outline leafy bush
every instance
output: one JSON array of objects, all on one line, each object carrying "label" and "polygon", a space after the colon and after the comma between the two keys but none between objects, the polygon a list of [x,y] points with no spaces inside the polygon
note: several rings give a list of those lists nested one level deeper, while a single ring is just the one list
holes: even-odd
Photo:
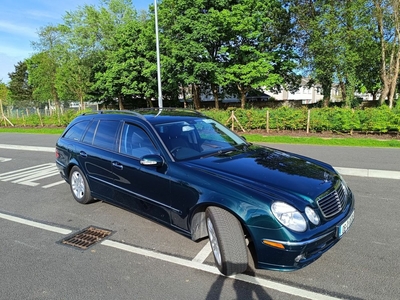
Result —
[{"label": "leafy bush", "polygon": [[[331,131],[347,133],[355,131],[385,133],[389,131],[400,131],[400,105],[391,110],[386,106],[382,106],[378,108],[355,109],[338,107],[316,108],[311,109],[310,114],[310,131],[316,132],[327,131]],[[233,110],[237,119],[245,130],[267,129],[267,111],[269,111],[269,129],[284,130],[305,130],[307,127],[308,108],[298,108],[281,107],[276,109],[270,109],[266,108],[260,109],[248,109],[230,108],[227,110],[208,110],[202,111],[204,114],[213,118],[226,125],[230,126],[232,122],[227,122]],[[235,128],[238,129],[238,124],[235,124]]]},{"label": "leafy bush", "polygon": [[[321,108],[314,108],[310,110],[310,130],[314,132],[327,131],[331,131],[347,133],[353,131],[385,133],[389,131],[400,132],[400,104],[390,110],[386,105],[376,108],[354,109],[337,107]],[[232,126],[232,112],[240,124],[246,131],[263,129],[286,130],[305,130],[307,126],[308,108],[300,108],[280,107],[275,109],[265,108],[260,109],[252,108],[248,109],[234,108],[230,108],[223,110],[210,109],[200,111],[204,114],[230,127]],[[33,127],[50,126],[65,127],[74,118],[78,115],[83,113],[83,111],[67,110],[62,113],[56,112],[51,115],[39,114],[36,112],[13,114],[7,117],[15,126],[21,127],[26,126]],[[237,131],[241,126],[234,120],[234,127]],[[269,115],[269,121],[267,127],[267,115]],[[2,122],[0,126],[6,126]]]}]

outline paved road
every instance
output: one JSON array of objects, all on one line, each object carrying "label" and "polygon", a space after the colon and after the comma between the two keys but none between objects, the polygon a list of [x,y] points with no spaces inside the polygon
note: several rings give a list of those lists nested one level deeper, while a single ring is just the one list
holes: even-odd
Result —
[{"label": "paved road", "polygon": [[[400,282],[398,277],[399,261],[400,227],[397,214],[400,210],[399,191],[399,181],[394,179],[352,176],[344,176],[356,196],[356,220],[351,229],[338,244],[315,263],[300,271],[285,273],[255,270],[250,266],[246,274],[232,278],[220,277],[214,268],[207,241],[195,243],[167,229],[141,217],[102,202],[84,206],[74,202],[67,186],[52,169],[54,158],[53,148],[57,137],[49,135],[0,134],[0,221],[2,242],[0,248],[2,255],[0,266],[3,275],[0,284],[0,299],[219,299],[398,299],[400,295]],[[329,162],[337,167],[391,171],[399,172],[400,149],[381,149],[279,145],[274,147],[306,155]],[[58,243],[71,232],[76,232],[92,225],[112,230],[113,234],[109,239],[86,250],[78,250]]]}]

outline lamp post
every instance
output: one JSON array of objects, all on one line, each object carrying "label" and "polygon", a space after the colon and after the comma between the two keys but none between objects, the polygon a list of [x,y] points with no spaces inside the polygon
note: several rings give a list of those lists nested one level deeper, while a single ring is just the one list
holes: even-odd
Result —
[{"label": "lamp post", "polygon": [[163,107],[162,91],[161,80],[161,73],[160,58],[159,39],[158,21],[157,4],[157,0],[154,0],[155,21],[156,43],[157,65],[157,71],[158,91],[158,105],[161,110]]}]

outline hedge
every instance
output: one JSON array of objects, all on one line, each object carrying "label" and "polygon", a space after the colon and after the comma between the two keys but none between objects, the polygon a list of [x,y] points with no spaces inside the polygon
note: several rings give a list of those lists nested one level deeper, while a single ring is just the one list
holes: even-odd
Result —
[{"label": "hedge", "polygon": [[[201,110],[202,113],[228,126],[232,126],[232,111],[240,125],[234,120],[234,128],[239,130],[242,126],[246,131],[255,130],[308,130],[311,132],[321,132],[325,131],[347,133],[356,131],[365,133],[372,132],[377,133],[400,132],[400,104],[391,110],[386,105],[376,108],[355,109],[334,107],[324,108],[312,108],[310,111],[306,108],[296,108],[282,107],[274,109],[268,108],[257,109],[255,108],[250,109],[230,108],[226,110],[219,110],[213,109],[205,110]],[[64,127],[76,116],[83,112],[70,109],[65,111],[48,114],[38,111],[27,114],[11,114],[6,117],[16,126],[20,127],[27,126],[55,126]],[[9,126],[11,125],[3,120],[0,126]]]},{"label": "hedge", "polygon": [[[306,130],[308,125],[309,132],[321,132],[325,131],[346,133],[350,133],[355,131],[368,133],[369,132],[379,133],[396,132],[400,131],[400,106],[390,109],[386,105],[376,108],[354,109],[334,107],[324,108],[314,108],[310,110],[306,108],[294,108],[282,107],[274,109],[262,108],[264,109],[241,109],[237,108],[225,110],[203,110],[202,113],[213,118],[222,123],[228,126],[232,125],[230,118],[232,111],[242,127],[246,130],[257,130],[261,129],[268,130]],[[238,124],[234,124],[235,128],[239,128]]]}]

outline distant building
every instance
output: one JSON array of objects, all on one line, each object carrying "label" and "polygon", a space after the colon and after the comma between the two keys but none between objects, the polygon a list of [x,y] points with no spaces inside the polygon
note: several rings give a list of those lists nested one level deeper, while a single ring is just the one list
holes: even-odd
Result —
[{"label": "distant building", "polygon": [[[308,79],[303,77],[299,88],[296,92],[291,92],[283,89],[278,93],[263,89],[262,91],[256,90],[250,91],[246,97],[248,102],[277,101],[298,101],[305,105],[317,103],[323,100],[322,86],[319,83],[312,86],[308,86]],[[241,99],[234,95],[225,94],[223,88],[219,88],[219,100],[223,103],[239,103]],[[340,89],[339,85],[333,85],[331,91],[331,102],[340,102],[342,101]],[[200,98],[202,102],[214,102],[214,97],[210,89],[203,89]],[[371,101],[373,99],[371,94],[362,94],[358,93],[354,95],[364,101]],[[186,94],[188,99],[187,102],[191,102],[191,91],[188,87]],[[183,102],[183,97],[180,97],[180,101]]]}]

